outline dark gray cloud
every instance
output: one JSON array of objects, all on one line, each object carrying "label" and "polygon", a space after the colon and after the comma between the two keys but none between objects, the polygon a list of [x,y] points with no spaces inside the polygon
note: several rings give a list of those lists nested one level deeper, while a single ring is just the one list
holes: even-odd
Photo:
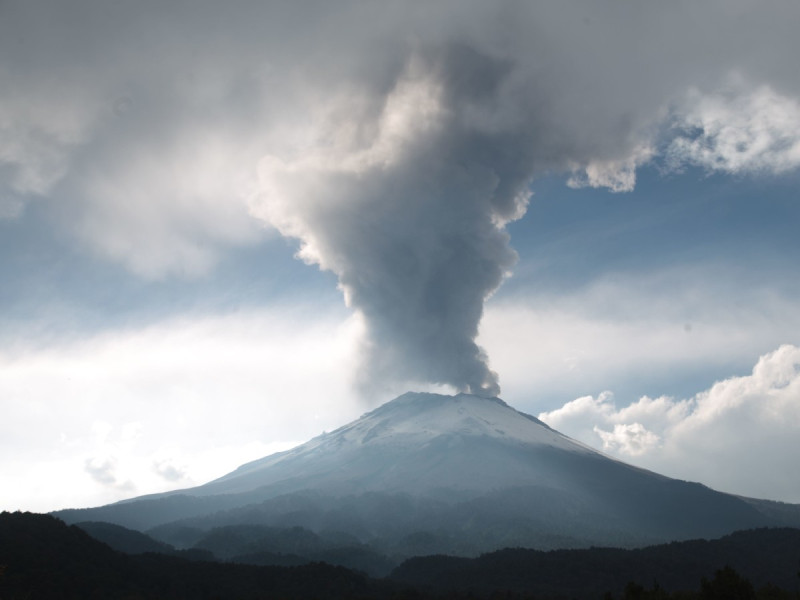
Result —
[{"label": "dark gray cloud", "polygon": [[123,482],[118,479],[116,472],[117,468],[116,461],[112,458],[91,458],[85,460],[84,467],[85,472],[89,474],[94,481],[106,487],[111,487],[126,491],[132,491],[136,488],[131,481],[127,480]]},{"label": "dark gray cloud", "polygon": [[799,164],[800,112],[794,62],[798,44],[792,25],[800,16],[796,3],[746,1],[639,3],[588,0],[558,3],[408,2],[212,3],[5,2],[0,9],[0,134],[1,218],[15,219],[31,201],[47,207],[53,222],[92,249],[146,277],[197,276],[212,268],[226,247],[257,242],[263,222],[300,241],[303,258],[335,273],[350,304],[367,324],[365,382],[418,380],[443,383],[475,392],[498,394],[498,380],[475,341],[485,300],[500,284],[516,260],[504,226],[524,213],[531,179],[552,171],[569,175],[571,185],[632,189],[638,166],[666,154],[665,169],[689,164],[723,172],[784,172]]},{"label": "dark gray cloud", "polygon": [[176,482],[187,478],[186,468],[181,466],[177,466],[170,461],[162,459],[153,462],[153,470],[163,479],[170,482]]},{"label": "dark gray cloud", "polygon": [[117,483],[116,475],[114,474],[115,466],[113,462],[109,460],[87,459],[85,462],[85,471],[97,482],[103,485],[113,485]]}]

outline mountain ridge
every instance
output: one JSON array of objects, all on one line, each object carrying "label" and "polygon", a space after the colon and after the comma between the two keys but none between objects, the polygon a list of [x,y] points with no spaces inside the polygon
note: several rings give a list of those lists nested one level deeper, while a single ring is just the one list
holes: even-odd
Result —
[{"label": "mountain ridge", "polygon": [[738,529],[794,524],[800,517],[800,506],[777,507],[715,491],[701,484],[676,480],[613,459],[560,433],[530,415],[515,410],[500,399],[463,394],[453,395],[407,393],[365,414],[354,421],[292,449],[246,463],[225,476],[198,487],[141,497],[94,509],[58,511],[56,515],[67,521],[106,521],[144,531],[158,532],[159,540],[179,546],[181,528],[204,530],[227,525],[301,526],[313,531],[339,529],[389,554],[410,552],[407,535],[426,534],[425,551],[471,555],[511,545],[544,549],[604,545],[633,546],[700,537],[717,537]]},{"label": "mountain ridge", "polygon": [[[246,463],[230,473],[195,489],[198,494],[212,493],[238,480],[237,491],[246,491],[243,479],[265,471],[287,461],[291,461],[294,476],[303,469],[296,469],[297,458],[306,457],[324,460],[321,455],[327,452],[344,453],[357,452],[367,446],[372,450],[406,451],[415,446],[422,446],[426,451],[445,441],[448,454],[463,451],[459,444],[465,438],[487,438],[507,444],[531,444],[596,455],[605,455],[554,430],[536,418],[516,410],[500,399],[464,394],[449,396],[438,394],[409,392],[366,413],[356,420],[328,433],[323,434],[295,448]],[[392,475],[396,482],[393,488],[407,490],[414,487],[411,474],[407,472],[401,485],[398,481],[398,462],[395,457]],[[382,481],[381,490],[392,489],[391,482]],[[352,478],[358,477],[358,473],[350,473],[351,482],[346,491],[352,492]],[[463,464],[462,472],[474,470],[467,464]],[[361,483],[365,491],[372,489],[370,485]],[[419,470],[420,461],[415,461],[415,469]],[[263,479],[257,479],[258,485],[263,485]],[[450,471],[457,470],[455,465],[451,465]],[[431,486],[421,486],[429,492]],[[383,470],[385,463],[378,466]]]}]

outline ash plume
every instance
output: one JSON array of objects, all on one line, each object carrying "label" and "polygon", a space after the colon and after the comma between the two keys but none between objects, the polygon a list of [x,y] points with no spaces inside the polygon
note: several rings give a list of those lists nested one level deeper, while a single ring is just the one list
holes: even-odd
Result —
[{"label": "ash plume", "polygon": [[410,380],[448,384],[460,390],[493,396],[499,394],[498,379],[476,339],[484,302],[501,283],[517,259],[504,226],[523,214],[529,197],[528,189],[533,159],[523,138],[493,123],[489,107],[502,101],[510,71],[508,63],[459,44],[425,49],[411,56],[372,115],[358,115],[358,127],[369,132],[342,131],[342,124],[330,135],[341,140],[331,149],[312,153],[292,162],[269,158],[261,163],[263,214],[285,234],[302,240],[301,257],[336,273],[348,304],[363,316],[367,332],[363,386],[375,381]]},{"label": "ash plume", "polygon": [[533,177],[559,173],[572,186],[598,186],[621,192],[634,188],[638,166],[661,158],[660,167],[676,169],[689,165],[711,172],[784,172],[800,166],[800,94],[796,74],[798,4],[776,0],[724,0],[636,4],[615,0],[544,2],[444,0],[432,2],[238,2],[231,8],[208,0],[124,3],[9,0],[3,3],[0,30],[0,219],[16,219],[35,201],[41,212],[57,215],[60,228],[105,259],[119,262],[142,277],[203,276],[228,248],[257,242],[264,222],[299,242],[302,259],[336,274],[348,304],[364,319],[365,331],[362,386],[413,381],[447,384],[461,390],[490,395],[499,393],[498,378],[476,341],[484,303],[510,272],[516,259],[505,226],[525,213]]},{"label": "ash plume", "polygon": [[[259,163],[260,192],[250,208],[285,235],[300,240],[299,257],[337,275],[348,305],[363,317],[366,328],[361,384],[368,389],[382,381],[447,383],[459,390],[488,395],[499,395],[499,382],[484,352],[476,343],[484,303],[509,273],[516,259],[505,226],[526,212],[533,176],[551,171],[570,172],[569,186],[603,186],[618,192],[634,188],[636,167],[649,161],[658,150],[659,127],[669,118],[670,105],[676,89],[687,90],[709,64],[694,65],[675,55],[679,47],[670,42],[666,56],[656,42],[638,47],[617,19],[627,21],[632,31],[664,41],[663,23],[673,23],[674,15],[662,10],[611,17],[587,3],[574,3],[558,10],[507,3],[493,13],[473,6],[453,9],[451,22],[433,20],[408,43],[393,45],[394,53],[365,63],[326,95],[323,114],[314,113],[310,142],[290,156],[269,155]],[[644,74],[635,70],[640,59],[653,65],[657,72]],[[603,72],[608,81],[595,81],[594,69]],[[566,38],[555,40],[551,25]],[[420,24],[404,22],[411,30]]]}]

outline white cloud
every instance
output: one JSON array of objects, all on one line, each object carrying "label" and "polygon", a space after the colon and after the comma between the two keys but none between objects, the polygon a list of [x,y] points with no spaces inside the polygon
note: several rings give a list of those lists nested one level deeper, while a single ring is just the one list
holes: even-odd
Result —
[{"label": "white cloud", "polygon": [[579,398],[558,409],[540,414],[539,418],[568,435],[636,464],[674,477],[702,482],[719,490],[751,496],[800,502],[800,483],[794,475],[800,450],[800,347],[786,344],[760,357],[750,375],[733,377],[720,381],[689,399],[680,400],[664,397],[653,399],[644,397],[625,407],[617,408],[610,394]]},{"label": "white cloud", "polygon": [[654,433],[648,430],[640,423],[635,422],[627,424],[615,424],[613,431],[609,432],[596,427],[593,430],[599,435],[603,442],[603,449],[612,452],[617,451],[624,455],[633,456],[637,456],[645,453],[658,445],[660,441],[660,437]]},{"label": "white cloud", "polygon": [[216,317],[183,319],[155,324],[142,330],[116,330],[78,341],[61,340],[0,355],[0,395],[3,399],[3,418],[0,422],[0,478],[4,483],[0,509],[39,510],[101,504],[140,494],[199,484],[227,473],[244,462],[282,450],[349,421],[368,408],[352,398],[349,382],[361,332],[355,319],[342,322],[337,315],[309,315],[301,309],[282,309]]},{"label": "white cloud", "polygon": [[[611,273],[582,288],[554,295],[539,293],[534,287],[488,302],[478,341],[491,358],[491,367],[500,374],[504,400],[534,413],[553,408],[553,403],[610,389],[641,395],[650,391],[642,386],[660,383],[669,387],[656,393],[691,394],[710,377],[723,377],[751,366],[758,356],[784,343],[800,344],[800,308],[793,290],[743,284],[742,273],[728,273],[713,264],[625,275]],[[653,399],[649,405],[638,404],[636,411],[657,410],[662,401]],[[643,415],[635,418],[649,427]]]},{"label": "white cloud", "polygon": [[593,159],[583,166],[575,164],[571,167],[572,174],[567,180],[567,185],[572,188],[595,187],[604,187],[613,192],[631,192],[636,186],[636,170],[641,166],[649,162],[655,153],[654,149],[647,143],[643,143],[632,151],[629,156],[621,159]]},{"label": "white cloud", "polygon": [[768,85],[752,86],[736,78],[727,88],[713,93],[703,93],[696,89],[690,90],[676,114],[677,135],[666,148],[667,161],[674,169],[686,164],[694,164],[712,171],[735,173],[764,172],[778,174],[797,168],[800,164],[800,103],[794,98],[780,94]]},{"label": "white cloud", "polygon": [[730,76],[723,86],[711,90],[695,87],[671,100],[674,105],[672,111],[660,110],[648,128],[637,134],[641,142],[624,157],[613,159],[591,159],[585,164],[573,163],[567,185],[574,188],[589,187],[605,187],[614,192],[629,192],[635,188],[637,168],[652,161],[663,162],[669,170],[679,170],[688,165],[698,166],[707,170],[737,174],[781,174],[800,167],[800,104],[796,98],[779,93],[769,85],[746,80],[741,76]]},{"label": "white cloud", "polygon": [[256,158],[243,149],[241,140],[227,139],[221,132],[205,131],[199,123],[193,133],[176,140],[156,138],[132,151],[97,160],[105,164],[84,174],[81,182],[80,199],[73,208],[71,230],[108,259],[118,261],[145,278],[159,278],[175,274],[191,276],[201,275],[212,269],[224,247],[254,243],[264,236],[264,228],[250,216],[247,203],[254,180]]},{"label": "white cloud", "polygon": [[613,394],[609,392],[602,392],[597,397],[585,396],[573,400],[554,410],[540,413],[539,418],[559,430],[583,441],[590,440],[596,447],[598,441],[602,441],[602,449],[621,456],[639,456],[661,445],[663,435],[666,427],[678,422],[688,414],[690,405],[689,401],[677,401],[667,397],[651,398],[643,395],[638,401],[620,409],[616,407]]}]

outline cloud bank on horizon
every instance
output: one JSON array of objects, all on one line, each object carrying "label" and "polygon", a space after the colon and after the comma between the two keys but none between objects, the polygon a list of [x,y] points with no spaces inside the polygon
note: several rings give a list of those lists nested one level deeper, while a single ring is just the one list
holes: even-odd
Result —
[{"label": "cloud bank on horizon", "polygon": [[499,381],[475,340],[485,303],[516,262],[505,226],[525,213],[533,178],[550,173],[565,173],[571,186],[596,186],[622,192],[634,188],[637,168],[647,163],[674,170],[690,166],[733,174],[783,173],[800,165],[800,106],[793,60],[798,44],[793,27],[800,9],[788,2],[726,2],[653,4],[632,9],[622,2],[517,3],[442,2],[410,6],[406,3],[243,4],[224,8],[213,3],[115,5],[88,3],[3,3],[0,72],[4,101],[0,113],[0,161],[3,171],[2,217],[13,220],[32,207],[55,216],[61,228],[106,259],[119,262],[144,277],[198,276],[212,268],[225,248],[257,241],[265,224],[300,242],[299,257],[335,273],[348,303],[365,321],[363,387],[394,381],[432,382],[484,394],[499,394]]},{"label": "cloud bank on horizon", "polygon": [[[688,399],[644,397],[618,409],[610,392],[578,398],[557,409],[539,414],[539,418],[561,432],[603,449],[608,453],[666,475],[705,483],[718,489],[761,498],[767,489],[772,498],[789,498],[796,503],[800,498],[800,488],[796,479],[786,475],[796,470],[797,450],[797,434],[800,423],[800,347],[784,345],[774,351],[762,356],[749,375],[727,378]],[[770,457],[765,466],[764,456]]]}]

